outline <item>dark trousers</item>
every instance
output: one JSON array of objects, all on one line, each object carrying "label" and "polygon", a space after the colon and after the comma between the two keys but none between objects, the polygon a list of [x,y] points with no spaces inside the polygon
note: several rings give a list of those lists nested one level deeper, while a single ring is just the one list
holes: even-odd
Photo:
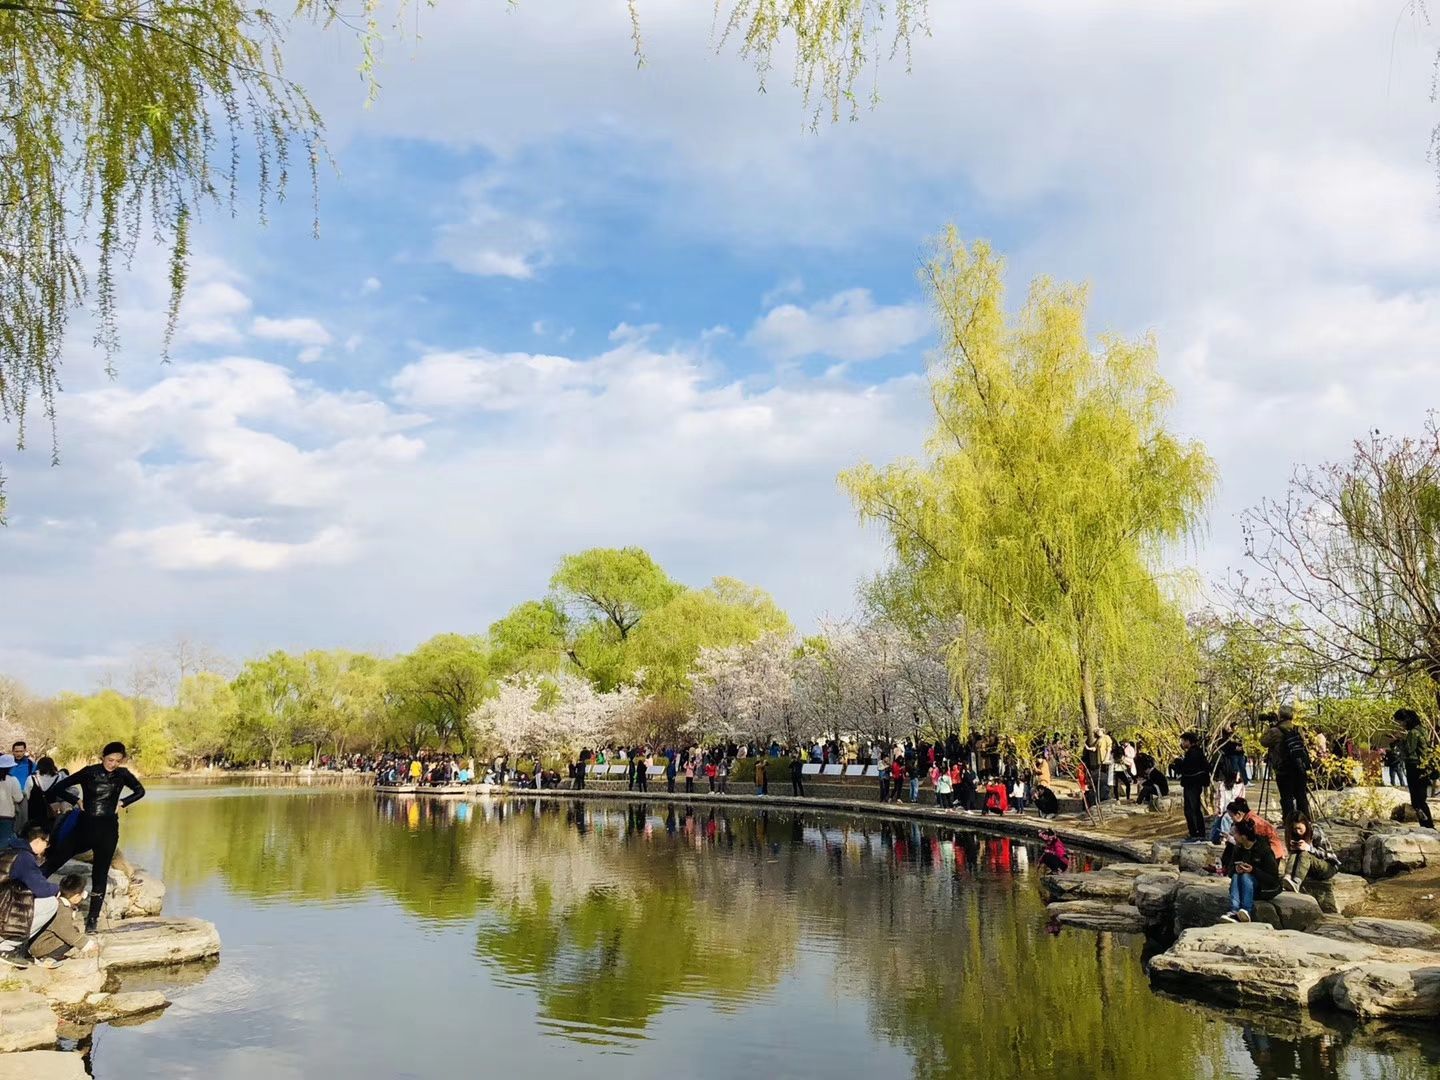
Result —
[{"label": "dark trousers", "polygon": [[88,851],[92,853],[92,889],[87,922],[92,925],[97,922],[103,909],[108,888],[108,874],[118,843],[118,816],[96,817],[82,815],[75,827],[66,838],[49,850],[42,872],[47,877],[51,876],[73,857]]},{"label": "dark trousers", "polygon": [[792,795],[797,796],[803,796],[804,792],[803,781],[800,775],[792,775]]},{"label": "dark trousers", "polygon": [[672,775],[667,775],[667,789],[668,793],[675,793],[675,777]]},{"label": "dark trousers", "polygon": [[687,776],[685,780],[685,792],[688,794],[694,794],[694,781],[692,777]]},{"label": "dark trousers", "polygon": [[585,786],[585,767],[582,766],[577,769],[575,779],[574,790],[583,790]]},{"label": "dark trousers", "polygon": [[1416,811],[1421,827],[1434,828],[1432,816],[1427,801],[1430,783],[1428,775],[1418,763],[1406,762],[1407,783],[1412,805]]},{"label": "dark trousers", "polygon": [[1310,810],[1304,775],[1290,772],[1277,772],[1275,776],[1276,786],[1280,796],[1283,819],[1287,822],[1293,821],[1298,813],[1310,818]]},{"label": "dark trousers", "polygon": [[1192,838],[1205,837],[1207,830],[1207,824],[1201,803],[1203,789],[1198,786],[1184,787],[1183,796],[1184,808],[1188,835]]}]

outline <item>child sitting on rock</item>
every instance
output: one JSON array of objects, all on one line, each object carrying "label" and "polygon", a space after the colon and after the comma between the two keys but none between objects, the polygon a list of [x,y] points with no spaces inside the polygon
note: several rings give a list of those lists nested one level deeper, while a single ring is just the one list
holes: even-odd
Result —
[{"label": "child sitting on rock", "polygon": [[78,875],[70,874],[61,879],[59,886],[59,904],[56,916],[39,936],[30,945],[30,956],[44,967],[53,968],[62,960],[75,955],[90,955],[98,951],[98,941],[85,933],[85,918],[81,911],[86,892],[86,881]]}]

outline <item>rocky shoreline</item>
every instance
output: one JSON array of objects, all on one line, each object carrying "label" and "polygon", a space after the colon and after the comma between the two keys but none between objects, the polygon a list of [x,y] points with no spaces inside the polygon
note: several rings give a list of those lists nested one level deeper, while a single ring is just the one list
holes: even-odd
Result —
[{"label": "rocky shoreline", "polygon": [[[1163,949],[1148,960],[1151,983],[1172,993],[1216,1003],[1295,1012],[1332,1009],[1364,1021],[1414,1022],[1440,1019],[1440,928],[1421,922],[1346,915],[1364,902],[1370,884],[1364,875],[1340,873],[1328,882],[1306,882],[1305,891],[1256,902],[1256,922],[1238,925],[1219,921],[1229,908],[1228,880],[1209,869],[1219,858],[1219,846],[1202,843],[1157,844],[1153,856],[1174,861],[1115,864],[1094,872],[1058,874],[1042,879],[1050,917],[1061,926],[1092,930],[1144,934]],[[1342,865],[1394,873],[1440,854],[1440,837],[1428,832],[1385,825],[1342,826],[1327,828],[1327,835],[1352,831]]]},{"label": "rocky shoreline", "polygon": [[[166,888],[160,880],[119,860],[110,872],[98,956],[68,958],[52,970],[35,965],[24,969],[0,968],[0,1080],[13,1076],[33,1080],[68,1080],[87,1076],[83,1051],[59,1051],[60,1042],[86,1044],[96,1025],[121,1020],[135,1021],[160,1014],[171,1002],[158,990],[127,992],[122,989],[118,972],[211,960],[219,955],[221,944],[215,925],[198,918],[162,918]],[[71,863],[61,870],[90,875],[89,864]]]}]

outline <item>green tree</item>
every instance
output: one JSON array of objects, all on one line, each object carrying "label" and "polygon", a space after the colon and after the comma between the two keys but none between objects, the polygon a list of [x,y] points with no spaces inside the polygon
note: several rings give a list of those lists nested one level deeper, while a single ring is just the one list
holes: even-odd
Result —
[{"label": "green tree", "polygon": [[483,638],[450,633],[437,635],[412,652],[395,660],[388,670],[387,683],[395,711],[415,740],[408,747],[413,750],[419,749],[418,736],[423,732],[434,733],[443,748],[455,741],[467,746],[469,735],[467,719],[494,687],[488,647]]},{"label": "green tree", "polygon": [[184,677],[179,688],[177,705],[166,714],[165,722],[176,756],[190,768],[194,768],[200,761],[216,757],[223,751],[239,725],[239,711],[235,691],[225,677],[209,672]]},{"label": "green tree", "polygon": [[494,672],[499,675],[519,673],[547,673],[560,670],[571,661],[570,621],[557,599],[547,598],[543,600],[522,602],[490,626],[488,633]]},{"label": "green tree", "polygon": [[302,690],[304,682],[304,670],[299,660],[282,651],[276,651],[263,658],[247,661],[234,681],[233,687],[237,703],[239,722],[230,748],[239,754],[264,753],[265,759],[273,763],[281,760],[281,751],[289,751],[298,740],[303,716]]},{"label": "green tree", "polygon": [[[5,241],[0,267],[0,419],[16,422],[21,447],[34,405],[53,421],[58,361],[68,317],[93,288],[101,345],[109,361],[116,354],[118,295],[115,268],[150,236],[169,250],[171,294],[166,338],[173,329],[187,278],[191,223],[207,205],[219,202],[235,209],[243,148],[254,155],[260,217],[265,218],[267,199],[285,194],[294,146],[299,146],[314,185],[322,146],[322,121],[303,90],[284,76],[280,56],[288,21],[246,0],[0,0],[0,235]],[[853,83],[882,52],[881,31],[893,26],[895,48],[923,29],[926,0],[798,0],[779,10],[771,0],[732,0],[715,11],[724,28],[719,43],[735,42],[765,80],[783,36],[795,41],[794,81],[818,115],[826,107],[834,118],[856,107]],[[361,68],[374,95],[381,0],[295,0],[293,18],[354,28],[362,44]],[[638,0],[629,3],[636,53],[641,56]],[[81,252],[94,243],[93,277]],[[396,25],[408,4],[400,0]]]},{"label": "green tree", "polygon": [[1037,280],[1018,316],[1006,318],[1002,264],[985,245],[963,246],[953,229],[945,233],[923,275],[938,315],[941,344],[929,374],[936,419],[924,463],[901,462],[880,470],[864,464],[841,477],[865,520],[883,524],[905,572],[914,574],[938,610],[967,617],[985,633],[996,670],[996,691],[1043,714],[1078,711],[1087,731],[1099,726],[1099,689],[1104,679],[1126,671],[1130,630],[1137,620],[1162,618],[1167,604],[1154,568],[1169,547],[1194,535],[1215,483],[1215,467],[1201,445],[1179,441],[1163,425],[1171,391],[1156,372],[1157,350],[1152,339],[1131,342],[1107,335],[1093,347],[1085,326],[1086,290]]},{"label": "green tree", "polygon": [[171,748],[161,712],[146,702],[139,703],[115,690],[106,690],[90,696],[61,695],[60,707],[65,717],[65,724],[59,747],[59,763],[76,766],[97,760],[104,746],[111,741],[124,742],[137,769],[141,771],[162,771],[170,765]]},{"label": "green tree", "polygon": [[792,629],[791,622],[766,591],[723,576],[704,589],[682,591],[644,620],[630,638],[627,662],[632,671],[643,672],[643,689],[649,693],[674,698],[689,697],[688,677],[702,647],[726,646],[754,642],[768,632],[789,633]]}]

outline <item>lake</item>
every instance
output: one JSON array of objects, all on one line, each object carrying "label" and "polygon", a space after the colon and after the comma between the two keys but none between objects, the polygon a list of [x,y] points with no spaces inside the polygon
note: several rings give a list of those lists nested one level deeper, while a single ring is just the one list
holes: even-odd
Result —
[{"label": "lake", "polygon": [[158,785],[123,821],[122,848],[133,861],[160,872],[168,886],[167,913],[200,915],[218,924],[225,950],[217,966],[187,971],[165,1016],[140,1026],[99,1029],[92,1064],[99,1080],[169,1077],[388,1080],[461,1074],[611,1077],[1104,1077],[1111,1080],[1175,1077],[1348,1078],[1433,1076],[1440,1054],[1434,1035],[1375,1033],[1241,1017],[1152,993],[1142,968],[1143,939],[1048,929],[1034,869],[1035,847],[983,834],[856,817],[608,802],[514,800],[509,804],[394,800],[363,789]]}]

